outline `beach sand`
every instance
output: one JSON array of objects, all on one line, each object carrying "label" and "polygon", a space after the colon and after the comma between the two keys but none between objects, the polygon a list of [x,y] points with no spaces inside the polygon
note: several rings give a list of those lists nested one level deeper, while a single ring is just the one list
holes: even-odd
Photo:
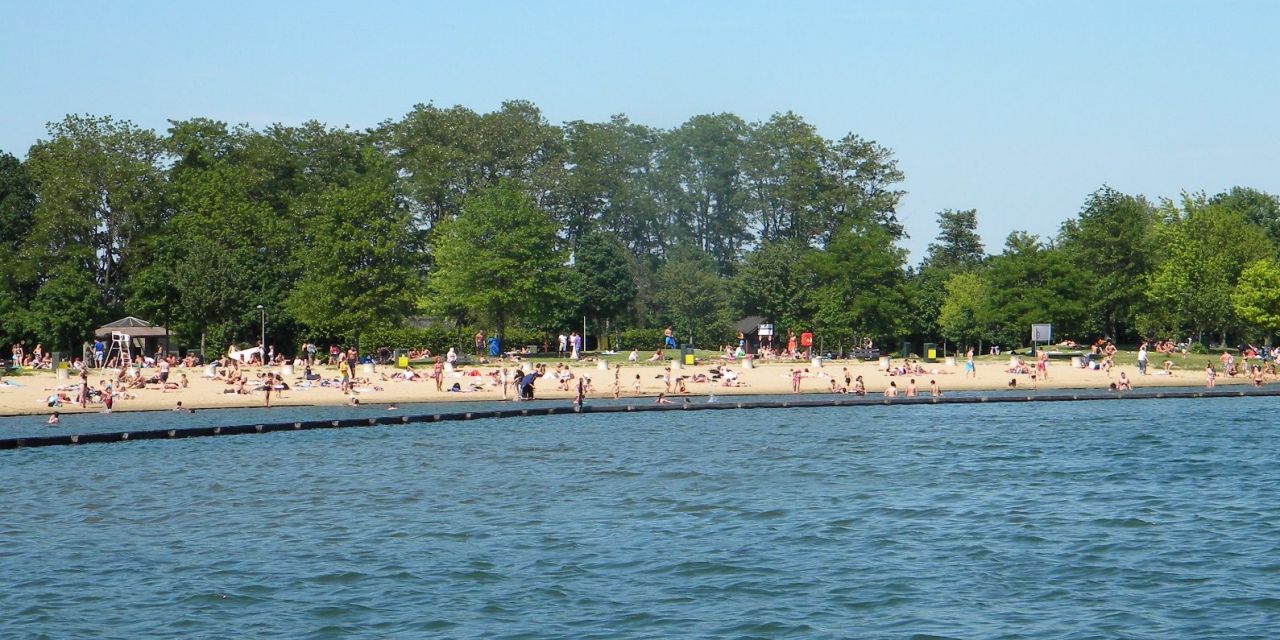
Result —
[{"label": "beach sand", "polygon": [[[921,396],[927,395],[931,379],[936,381],[944,395],[950,391],[1004,390],[1014,378],[1019,390],[1078,389],[1105,389],[1125,371],[1135,389],[1162,386],[1205,386],[1204,357],[1177,358],[1172,374],[1138,375],[1137,367],[1117,367],[1108,373],[1071,367],[1067,361],[1051,361],[1047,381],[1008,373],[1009,358],[982,358],[976,364],[977,378],[965,377],[963,359],[954,366],[924,363],[926,374],[892,376],[881,370],[877,362],[827,361],[820,368],[807,361],[760,363],[748,370],[739,363],[728,364],[746,386],[730,387],[690,381],[695,373],[707,374],[716,362],[681,367],[675,374],[686,377],[687,395],[771,395],[792,393],[790,371],[796,368],[808,369],[801,383],[801,393],[830,393],[832,377],[843,385],[845,367],[853,377],[863,375],[868,395],[881,393],[891,381],[902,391],[913,377]],[[190,409],[264,406],[262,392],[245,395],[225,392],[232,388],[223,382],[202,378],[203,369],[173,369],[172,381],[185,372],[190,382],[188,389],[167,392],[155,387],[133,390],[134,399],[116,399],[113,411],[170,410],[180,401]],[[44,400],[62,386],[78,384],[78,375],[71,371],[70,379],[60,381],[52,371],[29,371],[3,379],[18,386],[0,385],[0,415],[96,412],[104,410],[100,404],[82,410],[74,401],[75,392],[68,392],[73,402],[49,408]],[[378,366],[369,383],[356,386],[361,404],[479,401],[502,400],[501,388],[461,393],[436,390],[433,380],[406,382],[381,379],[397,371],[391,366]],[[644,398],[651,402],[663,390],[663,367],[655,364],[623,366],[620,371],[622,398]],[[271,405],[342,405],[350,401],[337,387],[297,389],[297,376],[285,377],[292,390],[271,395]],[[587,398],[611,398],[614,370],[601,370],[595,362],[570,363],[575,376],[588,375],[596,388]],[[570,400],[576,396],[576,378],[568,391],[560,391],[550,374],[536,383],[536,398]],[[488,377],[465,375],[474,369],[487,374],[494,366],[465,367],[445,377],[445,389],[458,381],[464,389],[472,382],[487,383]],[[1217,385],[1252,384],[1244,374],[1231,378],[1219,373]],[[90,371],[90,383],[99,387],[107,372]],[[316,371],[328,379],[336,377],[336,367],[316,367]],[[640,392],[635,392],[635,376],[640,375]],[[246,369],[251,377],[261,369]],[[143,375],[152,376],[154,369],[146,369]],[[684,394],[672,393],[672,399]]]}]

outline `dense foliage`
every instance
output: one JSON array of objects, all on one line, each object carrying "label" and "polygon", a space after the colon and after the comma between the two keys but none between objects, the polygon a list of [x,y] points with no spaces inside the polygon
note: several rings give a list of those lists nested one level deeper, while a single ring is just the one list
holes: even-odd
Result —
[{"label": "dense foliage", "polygon": [[188,347],[255,340],[264,306],[269,341],[291,353],[302,340],[389,343],[393,346],[461,346],[479,328],[512,344],[543,344],[557,333],[585,326],[593,337],[610,333],[621,348],[656,346],[661,327],[672,326],[680,339],[711,347],[731,339],[736,318],[758,314],[785,330],[813,330],[830,345],[876,340],[1024,343],[1032,322],[1052,322],[1058,338],[1134,340],[1143,336],[1221,341],[1268,340],[1280,327],[1279,198],[1248,188],[1157,203],[1105,187],[1088,196],[1053,239],[1012,233],[998,254],[988,255],[977,232],[977,210],[939,211],[937,237],[917,265],[908,266],[897,214],[902,176],[889,149],[853,134],[829,140],[793,112],[752,123],[727,113],[698,115],[667,131],[638,124],[619,114],[606,122],[550,124],[534,104],[515,100],[490,113],[425,104],[365,132],[315,123],[254,129],[200,118],[173,122],[163,134],[107,117],[67,116],[21,158],[0,151],[0,341],[29,340],[74,350],[98,325],[129,313],[169,327]]}]

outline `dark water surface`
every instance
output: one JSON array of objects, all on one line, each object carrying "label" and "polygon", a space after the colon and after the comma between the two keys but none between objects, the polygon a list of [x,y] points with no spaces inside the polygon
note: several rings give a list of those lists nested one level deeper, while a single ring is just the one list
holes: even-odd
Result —
[{"label": "dark water surface", "polygon": [[1275,398],[840,408],[585,415],[0,451],[0,637],[103,638],[182,637],[353,637],[588,638],[650,637],[1267,638],[1280,630],[1280,477]]}]

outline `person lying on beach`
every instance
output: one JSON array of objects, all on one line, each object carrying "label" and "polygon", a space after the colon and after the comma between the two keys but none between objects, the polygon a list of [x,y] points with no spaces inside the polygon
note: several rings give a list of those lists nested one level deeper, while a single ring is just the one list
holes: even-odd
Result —
[{"label": "person lying on beach", "polygon": [[654,352],[654,354],[646,361],[651,362],[661,361],[663,358],[662,350],[659,349]]}]

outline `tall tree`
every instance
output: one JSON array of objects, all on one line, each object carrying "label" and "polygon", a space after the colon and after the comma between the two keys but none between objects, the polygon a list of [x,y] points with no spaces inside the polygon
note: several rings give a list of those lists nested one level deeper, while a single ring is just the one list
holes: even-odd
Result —
[{"label": "tall tree", "polygon": [[1231,299],[1235,313],[1247,326],[1264,332],[1268,348],[1276,331],[1280,331],[1280,264],[1273,256],[1250,262],[1242,271]]},{"label": "tall tree", "polygon": [[426,307],[429,311],[458,318],[471,317],[494,323],[495,335],[502,338],[510,321],[525,318],[530,311],[537,309],[541,300],[566,295],[561,286],[566,268],[564,255],[557,247],[557,228],[550,214],[536,206],[532,199],[515,183],[504,181],[469,197],[457,219],[442,221],[435,231],[432,248],[435,268],[430,277]]},{"label": "tall tree", "polygon": [[1222,206],[1226,210],[1236,211],[1244,215],[1247,221],[1263,229],[1274,244],[1280,248],[1280,197],[1251,188],[1236,186],[1226,192],[1215,195],[1209,200],[1209,204]]},{"label": "tall tree", "polygon": [[928,246],[928,254],[926,261],[927,265],[951,271],[961,271],[974,268],[980,265],[985,257],[985,250],[977,229],[977,211],[973,209],[963,210],[946,209],[937,213],[939,231],[936,241]]},{"label": "tall tree", "polygon": [[672,326],[678,339],[684,341],[687,335],[693,344],[715,345],[727,338],[729,323],[727,316],[727,293],[711,256],[696,248],[678,248],[672,257],[658,271],[657,301],[660,306],[659,318],[663,324]]},{"label": "tall tree", "polygon": [[758,314],[783,327],[798,327],[812,319],[811,291],[818,283],[812,272],[811,252],[817,251],[809,247],[800,239],[768,241],[746,255],[733,281],[733,290],[739,310],[748,314]]},{"label": "tall tree", "polygon": [[28,240],[36,204],[35,186],[23,163],[12,155],[0,152],[0,340],[6,345],[24,335],[26,303],[34,294],[36,271],[34,263],[14,258],[20,255]]},{"label": "tall tree", "polygon": [[1067,254],[1060,248],[1044,244],[1039,237],[1022,232],[1014,232],[1007,238],[1004,251],[990,259],[986,277],[991,303],[992,338],[1010,345],[1022,345],[1029,341],[1030,325],[1034,323],[1053,323],[1055,335],[1083,337],[1087,315],[1086,302],[1078,284],[1088,277],[1081,273]]},{"label": "tall tree", "polygon": [[670,213],[669,232],[675,236],[668,246],[686,243],[710,255],[721,275],[728,275],[746,243],[753,239],[749,229],[742,170],[747,124],[732,114],[698,115],[664,137],[659,159],[658,189],[661,195],[660,206]]},{"label": "tall tree", "polygon": [[409,313],[421,293],[419,286],[422,273],[420,235],[414,231],[411,216],[400,204],[395,188],[394,170],[373,160],[374,168],[345,186],[335,186],[304,201],[302,213],[305,250],[296,253],[298,279],[284,303],[285,310],[314,334],[329,336],[358,336],[371,330],[396,325]]},{"label": "tall tree", "polygon": [[989,339],[989,328],[991,321],[990,299],[987,285],[980,274],[970,271],[956,273],[950,277],[945,286],[945,299],[941,307],[938,322],[941,335],[961,345]]},{"label": "tall tree", "polygon": [[573,272],[576,276],[571,294],[578,302],[578,307],[582,314],[597,321],[611,321],[623,314],[638,292],[628,261],[625,248],[615,238],[600,232],[593,232],[581,237],[574,255]]},{"label": "tall tree", "polygon": [[[168,213],[164,191],[164,176],[159,163],[164,150],[157,135],[125,121],[116,121],[109,117],[71,116],[49,125],[49,138],[32,146],[27,164],[34,180],[39,184],[39,202],[34,213],[31,252],[26,258],[45,263],[54,262],[85,271],[96,290],[94,319],[121,312],[123,307],[126,281],[147,261],[147,256],[135,251],[135,240],[155,231],[167,221]],[[79,331],[84,332],[91,328],[91,319]]]},{"label": "tall tree", "polygon": [[1206,332],[1218,332],[1223,340],[1237,322],[1230,296],[1245,264],[1271,254],[1272,248],[1262,229],[1248,222],[1241,212],[1227,209],[1221,204],[1211,204],[1201,194],[1184,196],[1181,208],[1168,203],[1161,209],[1165,219],[1157,232],[1165,258],[1149,276],[1147,295],[1150,304],[1167,310],[1176,320],[1177,330],[1189,330],[1201,340]]},{"label": "tall tree", "polygon": [[883,337],[897,334],[902,328],[904,301],[902,296],[903,270],[905,251],[893,244],[891,232],[874,222],[866,222],[834,237],[825,250],[811,254],[810,263],[817,286],[813,293],[816,328],[826,335],[842,339],[864,336]]},{"label": "tall tree", "polygon": [[1151,270],[1156,256],[1153,238],[1154,210],[1143,197],[1123,194],[1106,185],[1089,196],[1076,219],[1069,220],[1062,225],[1058,243],[1072,259],[1077,269],[1088,275],[1080,283],[1086,288],[1089,307],[1089,328],[1101,330],[1117,340],[1134,335],[1135,319],[1144,302],[1145,274]]},{"label": "tall tree", "polygon": [[558,189],[556,212],[569,246],[576,249],[577,239],[592,229],[607,230],[636,253],[654,255],[663,247],[664,229],[658,224],[656,205],[651,183],[659,134],[651,128],[632,123],[624,115],[615,115],[606,123],[569,122],[564,129],[568,168]]}]

